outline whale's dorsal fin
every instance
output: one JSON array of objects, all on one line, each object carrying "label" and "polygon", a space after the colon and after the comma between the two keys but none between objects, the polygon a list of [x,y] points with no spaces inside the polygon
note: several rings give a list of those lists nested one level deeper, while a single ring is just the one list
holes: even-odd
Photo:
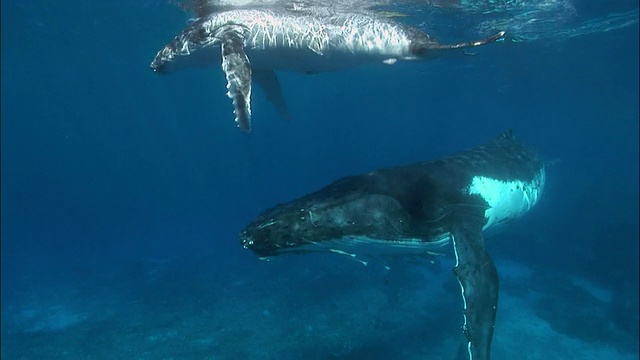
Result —
[{"label": "whale's dorsal fin", "polygon": [[227,81],[228,96],[232,99],[234,107],[235,120],[242,131],[249,132],[251,129],[251,86],[252,72],[249,60],[244,50],[244,39],[243,34],[231,28],[222,32],[221,36],[222,68],[225,74]]},{"label": "whale's dorsal fin", "polygon": [[470,360],[489,360],[498,300],[498,277],[496,268],[491,258],[485,249],[482,234],[482,228],[486,221],[483,208],[466,208],[466,206],[460,206],[453,216],[451,227],[451,237],[455,252],[456,262],[454,273],[460,283],[464,307],[463,312],[464,318],[463,331],[467,339],[467,352]]},{"label": "whale's dorsal fin", "polygon": [[253,78],[259,86],[264,92],[268,101],[274,105],[279,115],[286,119],[290,119],[291,117],[282,93],[281,87],[276,74],[273,70],[258,70],[253,72]]}]

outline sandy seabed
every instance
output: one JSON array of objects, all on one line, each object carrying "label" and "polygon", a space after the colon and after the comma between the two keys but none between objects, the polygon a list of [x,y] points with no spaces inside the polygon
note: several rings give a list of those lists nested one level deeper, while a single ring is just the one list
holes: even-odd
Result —
[{"label": "sandy seabed", "polygon": [[[2,359],[361,359],[455,359],[463,344],[460,290],[451,272],[452,260],[445,258],[434,264],[419,262],[393,262],[388,270],[379,262],[366,266],[346,258],[309,255],[268,262],[215,266],[204,257],[190,260],[145,260],[91,273],[74,272],[44,281],[30,280],[31,285],[11,294],[4,293],[2,307]],[[497,261],[501,282],[500,302],[493,344],[492,359],[564,360],[568,359],[627,360],[638,359],[638,335],[614,317],[616,313],[624,313],[610,291],[566,274],[540,272],[510,261]],[[626,306],[636,306],[628,322],[637,328],[637,296]]]}]

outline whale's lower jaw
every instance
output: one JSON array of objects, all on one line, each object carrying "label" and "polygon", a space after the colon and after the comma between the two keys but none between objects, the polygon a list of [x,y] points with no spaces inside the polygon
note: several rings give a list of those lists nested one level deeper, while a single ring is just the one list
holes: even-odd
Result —
[{"label": "whale's lower jaw", "polygon": [[267,256],[261,256],[260,259],[268,259],[274,256],[285,254],[318,253],[336,253],[350,256],[361,261],[362,258],[371,257],[375,258],[380,257],[401,255],[418,256],[427,256],[431,255],[436,256],[443,255],[438,251],[450,243],[450,235],[447,233],[438,238],[428,242],[418,239],[402,239],[392,240],[376,239],[365,236],[346,236],[342,238],[310,243],[304,245],[293,247],[283,247],[278,249],[273,253]]}]

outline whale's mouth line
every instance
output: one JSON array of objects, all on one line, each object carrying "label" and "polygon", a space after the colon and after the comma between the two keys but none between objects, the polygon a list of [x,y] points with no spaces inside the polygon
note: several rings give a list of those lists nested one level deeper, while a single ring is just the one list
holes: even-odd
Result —
[{"label": "whale's mouth line", "polygon": [[[371,238],[363,236],[346,236],[342,238],[315,242],[307,241],[301,241],[305,245],[295,246],[278,246],[272,250],[271,254],[264,256],[258,256],[262,259],[268,259],[279,255],[290,254],[321,253],[335,253],[349,256],[355,258],[372,256],[376,257],[390,255],[425,255],[442,256],[443,254],[437,250],[449,244],[450,238],[449,234],[444,234],[436,240],[427,242],[420,239],[409,238],[394,240],[384,240]],[[248,244],[253,242],[249,239],[247,239]]]}]

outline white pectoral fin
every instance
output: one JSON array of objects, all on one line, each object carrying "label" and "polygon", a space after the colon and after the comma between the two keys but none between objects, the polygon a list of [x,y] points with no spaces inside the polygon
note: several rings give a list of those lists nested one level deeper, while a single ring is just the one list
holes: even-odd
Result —
[{"label": "white pectoral fin", "polygon": [[252,72],[249,60],[244,50],[244,45],[242,36],[238,32],[232,31],[227,31],[222,36],[222,43],[221,47],[222,53],[222,70],[224,71],[227,81],[228,96],[232,99],[234,107],[235,120],[242,131],[249,132],[251,129],[251,86]]},{"label": "white pectoral fin", "polygon": [[392,65],[396,63],[397,61],[397,59],[395,58],[388,58],[390,59],[383,60],[383,63],[388,65]]},{"label": "white pectoral fin", "polygon": [[464,321],[462,329],[467,339],[467,351],[470,360],[489,360],[495,322],[498,299],[498,274],[493,261],[485,249],[482,234],[482,228],[486,221],[483,216],[483,210],[474,208],[470,211],[458,210],[453,216],[451,228],[451,236],[456,258],[454,273],[460,284],[464,307],[463,314]]}]

